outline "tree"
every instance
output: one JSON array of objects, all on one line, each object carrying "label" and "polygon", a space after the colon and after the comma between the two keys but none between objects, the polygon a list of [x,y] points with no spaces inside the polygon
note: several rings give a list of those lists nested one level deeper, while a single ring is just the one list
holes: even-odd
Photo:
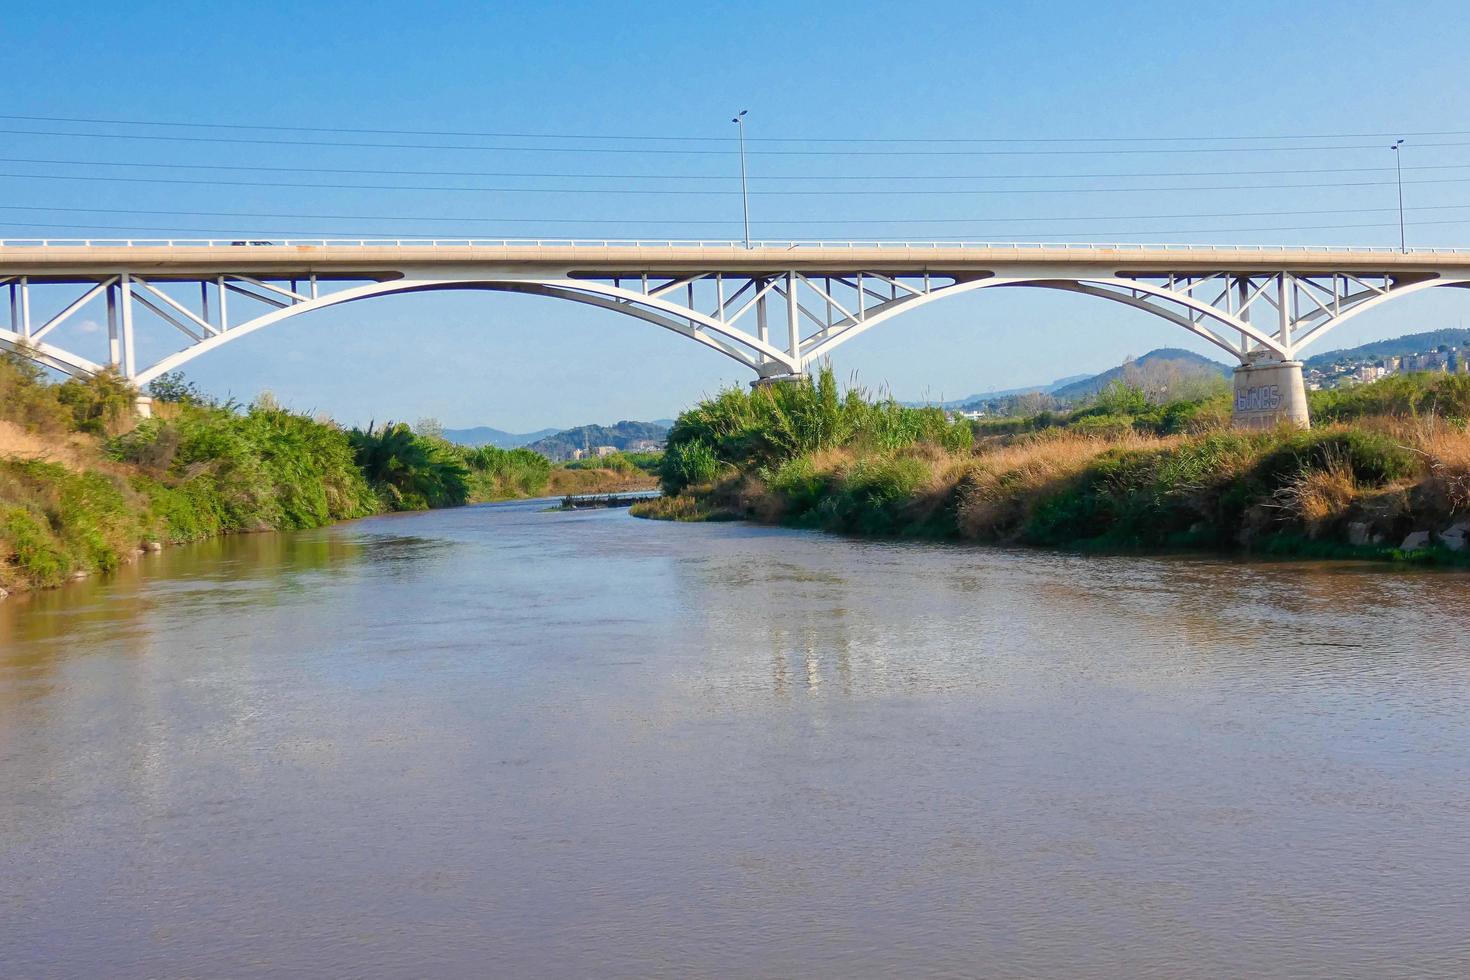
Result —
[{"label": "tree", "polygon": [[408,510],[462,505],[469,498],[469,471],[448,445],[417,435],[405,423],[388,423],[380,429],[351,430],[349,438],[357,464],[370,484],[388,506],[396,510]]},{"label": "tree", "polygon": [[148,385],[148,394],[159,402],[203,405],[209,403],[209,399],[203,394],[193,382],[187,380],[183,372],[175,371],[162,373]]}]

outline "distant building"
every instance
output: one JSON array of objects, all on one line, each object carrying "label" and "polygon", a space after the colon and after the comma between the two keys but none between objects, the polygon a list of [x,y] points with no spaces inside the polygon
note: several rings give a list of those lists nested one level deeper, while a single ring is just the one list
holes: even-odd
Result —
[{"label": "distant building", "polygon": [[628,447],[628,451],[635,452],[657,452],[662,451],[665,447],[665,442],[654,439],[639,439],[630,443]]},{"label": "distant building", "polygon": [[608,445],[594,447],[591,451],[598,458],[603,458],[618,453],[618,448]]}]

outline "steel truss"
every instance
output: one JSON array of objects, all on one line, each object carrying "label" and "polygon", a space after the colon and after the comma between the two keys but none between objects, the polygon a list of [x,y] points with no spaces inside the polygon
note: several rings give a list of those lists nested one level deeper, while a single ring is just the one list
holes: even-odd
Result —
[{"label": "steel truss", "polygon": [[[804,269],[798,267],[755,272],[714,270],[653,274],[600,271],[541,276],[507,270],[448,274],[438,269],[407,269],[371,278],[278,273],[186,275],[123,270],[92,276],[0,276],[9,294],[9,326],[0,329],[0,347],[20,351],[44,365],[73,376],[87,376],[111,366],[140,387],[214,348],[299,314],[374,296],[444,289],[482,289],[543,295],[614,311],[660,326],[730,357],[763,378],[800,375],[838,347],[899,314],[948,296],[993,286],[1047,288],[1105,299],[1153,314],[1219,346],[1244,363],[1262,357],[1287,361],[1352,317],[1399,296],[1437,286],[1470,286],[1470,275],[1387,271],[1371,274],[1313,270],[1120,273],[1113,269],[1025,270],[1025,275],[964,272]],[[37,290],[67,293],[48,316],[37,315]],[[103,310],[101,320],[90,320],[96,338],[72,329],[89,309]]]}]

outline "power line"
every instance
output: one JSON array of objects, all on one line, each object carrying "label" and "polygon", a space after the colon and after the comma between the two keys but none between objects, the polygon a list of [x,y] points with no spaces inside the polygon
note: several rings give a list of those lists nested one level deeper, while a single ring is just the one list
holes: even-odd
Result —
[{"label": "power line", "polygon": [[[711,142],[727,144],[733,141],[730,137],[623,134],[619,135],[594,134],[355,128],[319,126],[286,126],[275,124],[204,123],[173,121],[0,114],[0,119],[84,125],[113,125],[285,132],[504,139],[593,140],[665,142]],[[782,137],[748,137],[747,142],[787,143],[792,142],[862,144],[928,143],[939,144],[1066,143],[1242,142],[1255,142],[1308,139],[1376,139],[1400,137],[1461,136],[1470,135],[1470,131],[1323,133],[1288,135],[1233,135],[1126,137]]]},{"label": "power line", "polygon": [[[201,136],[173,136],[149,134],[83,133],[14,129],[0,129],[0,133],[12,135],[186,143],[332,147],[362,149],[425,149],[482,152],[582,153],[589,154],[731,155],[735,149],[533,146],[508,145],[496,146],[468,146],[453,144],[366,142]],[[752,155],[775,156],[852,156],[856,157],[931,156],[1027,156],[1180,154],[1312,152],[1337,152],[1356,149],[1380,149],[1379,143],[1276,147],[1139,148],[1086,150],[1072,149],[850,150],[773,149],[749,151]],[[1418,142],[1417,147],[1464,147],[1470,142]]]},{"label": "power line", "polygon": [[[394,221],[448,221],[485,224],[666,225],[709,225],[730,223],[729,219],[547,218],[475,217],[456,215],[307,214],[283,212],[162,210],[156,209],[120,209],[0,205],[0,211],[21,211],[51,213],[165,216],[176,217],[263,218],[293,220]],[[764,221],[763,225],[800,226],[898,224],[1001,224],[1069,222],[1170,220],[1204,218],[1233,218],[1397,213],[1396,207],[1374,208],[1242,211],[1128,215],[1078,215],[977,218],[968,217],[828,219],[776,219]],[[1406,207],[1411,212],[1470,210],[1468,203]]]},{"label": "power line", "polygon": [[[394,176],[431,176],[544,179],[617,179],[671,181],[736,181],[736,176],[695,174],[686,175],[619,173],[430,170],[294,167],[229,164],[186,164],[131,161],[99,161],[34,158],[0,158],[0,163],[17,164],[185,170],[236,171]],[[1134,179],[1163,177],[1267,176],[1366,173],[1394,173],[1395,167],[1356,167],[1351,168],[1226,170],[1216,171],[1159,171],[1051,174],[831,175],[798,174],[751,176],[752,181],[972,181],[997,180],[1114,179]],[[1412,171],[1428,171],[1468,169],[1470,164],[1412,165],[1401,169]]]},{"label": "power line", "polygon": [[[369,190],[432,191],[466,193],[673,196],[738,196],[741,191],[625,188],[546,188],[381,184],[345,184],[117,176],[0,173],[0,178],[57,181],[142,183],[174,185],[288,188],[323,190]],[[1270,183],[1243,185],[1187,185],[1114,188],[1077,187],[1057,188],[993,188],[886,190],[773,190],[752,192],[756,196],[915,196],[1075,194],[1190,192],[1239,190],[1310,189],[1387,186],[1394,181],[1349,181],[1345,182]],[[1470,178],[1433,178],[1403,182],[1416,185],[1470,182]]]}]

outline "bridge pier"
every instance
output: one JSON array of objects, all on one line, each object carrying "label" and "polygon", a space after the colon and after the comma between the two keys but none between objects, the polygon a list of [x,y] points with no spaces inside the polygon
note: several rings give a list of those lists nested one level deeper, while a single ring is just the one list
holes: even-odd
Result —
[{"label": "bridge pier", "polygon": [[1311,427],[1301,362],[1293,360],[1280,360],[1257,357],[1235,369],[1232,423],[1235,428],[1251,430],[1271,429],[1283,423],[1302,428]]},{"label": "bridge pier", "polygon": [[778,384],[798,382],[806,379],[807,375],[803,373],[794,373],[792,374],[769,375],[758,377],[750,382],[751,389],[757,389]]},{"label": "bridge pier", "polygon": [[145,394],[139,394],[135,397],[134,406],[135,413],[139,419],[145,419],[152,418],[153,414],[152,408],[153,404],[153,398]]}]

